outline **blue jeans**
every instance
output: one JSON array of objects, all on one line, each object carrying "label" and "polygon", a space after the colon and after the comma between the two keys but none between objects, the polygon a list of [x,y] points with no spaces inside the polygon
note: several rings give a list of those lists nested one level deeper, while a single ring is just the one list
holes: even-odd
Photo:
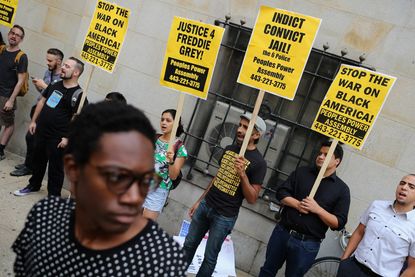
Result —
[{"label": "blue jeans", "polygon": [[319,250],[321,241],[317,240],[302,240],[295,238],[286,230],[279,225],[276,225],[269,240],[266,253],[266,260],[260,271],[259,277],[274,277],[286,261],[285,277],[302,277],[309,269],[312,265]]},{"label": "blue jeans", "polygon": [[203,199],[193,215],[189,231],[184,243],[183,249],[185,253],[188,265],[190,265],[192,261],[198,246],[206,233],[209,229],[209,234],[205,250],[203,262],[196,276],[199,277],[210,277],[213,273],[217,262],[217,258],[224,240],[233,228],[237,218],[237,216],[233,217],[226,217],[221,215],[214,209],[209,207]]}]

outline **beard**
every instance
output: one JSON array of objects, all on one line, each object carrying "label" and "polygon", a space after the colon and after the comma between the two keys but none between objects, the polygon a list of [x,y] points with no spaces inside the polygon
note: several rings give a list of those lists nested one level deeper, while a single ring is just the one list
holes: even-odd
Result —
[{"label": "beard", "polygon": [[71,75],[61,74],[61,79],[63,80],[67,80],[72,78],[72,73]]}]

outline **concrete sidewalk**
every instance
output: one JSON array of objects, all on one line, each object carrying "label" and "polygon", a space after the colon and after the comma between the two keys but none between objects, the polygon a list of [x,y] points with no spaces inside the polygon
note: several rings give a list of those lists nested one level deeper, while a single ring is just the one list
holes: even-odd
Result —
[{"label": "concrete sidewalk", "polygon": [[[46,182],[44,182],[40,192],[21,197],[17,197],[13,195],[13,191],[25,187],[28,183],[30,176],[18,177],[12,177],[9,173],[14,170],[14,166],[23,162],[21,157],[8,152],[6,152],[6,159],[1,161],[0,162],[0,240],[0,277],[7,276],[13,276],[13,264],[15,256],[11,249],[11,246],[23,227],[27,215],[33,204],[47,195],[46,186]],[[237,277],[251,277],[251,275],[237,270]],[[62,196],[66,198],[69,194],[68,190],[63,190]],[[194,275],[189,274],[189,277]]]},{"label": "concrete sidewalk", "polygon": [[[1,254],[0,263],[0,276],[13,276],[13,264],[15,256],[11,249],[12,244],[23,227],[27,214],[33,205],[36,202],[47,195],[46,186],[44,183],[40,192],[30,195],[22,197],[17,197],[13,195],[13,191],[25,187],[27,184],[30,176],[18,177],[12,177],[9,173],[14,170],[14,166],[23,162],[22,158],[16,155],[6,152],[6,159],[1,161],[0,162],[0,214],[1,218],[0,223],[0,250]],[[63,196],[67,196],[69,195],[68,191],[63,191]]]}]

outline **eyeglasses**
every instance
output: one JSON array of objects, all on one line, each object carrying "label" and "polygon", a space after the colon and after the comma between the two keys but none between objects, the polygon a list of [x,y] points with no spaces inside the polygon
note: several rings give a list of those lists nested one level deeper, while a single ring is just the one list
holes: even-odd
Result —
[{"label": "eyeglasses", "polygon": [[107,186],[110,191],[118,195],[121,195],[127,192],[132,185],[137,182],[139,186],[140,192],[143,195],[147,194],[150,191],[154,191],[158,186],[161,180],[160,176],[152,170],[142,173],[135,173],[127,169],[115,166],[98,166],[90,165],[96,168],[98,172],[105,180]]},{"label": "eyeglasses", "polygon": [[17,38],[22,38],[22,35],[19,34],[12,31],[11,32],[10,30],[9,35],[19,37]]}]

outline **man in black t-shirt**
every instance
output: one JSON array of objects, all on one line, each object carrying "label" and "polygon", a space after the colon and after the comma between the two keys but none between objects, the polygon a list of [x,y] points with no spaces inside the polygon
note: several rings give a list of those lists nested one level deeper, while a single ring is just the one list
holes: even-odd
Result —
[{"label": "man in black t-shirt", "polygon": [[68,144],[64,158],[65,170],[71,185],[74,199],[63,199],[59,197],[50,196],[37,203],[29,213],[24,227],[12,247],[16,255],[14,266],[15,276],[40,276],[44,277],[69,276],[81,276],[102,277],[106,276],[139,277],[185,277],[186,263],[180,246],[154,222],[143,217],[141,209],[148,192],[157,188],[160,179],[154,170],[155,131],[147,117],[143,113],[132,106],[115,101],[111,102],[105,101],[99,103],[88,105],[72,123],[69,134]]},{"label": "man in black t-shirt", "polygon": [[[45,71],[43,79],[37,78],[32,78],[32,82],[40,94],[45,90],[50,83],[53,83],[61,80],[61,67],[63,60],[64,55],[62,51],[58,49],[54,48],[47,49],[46,60],[48,69]],[[31,175],[34,161],[33,162],[34,140],[34,136],[28,130],[25,137],[26,143],[26,154],[24,163],[17,165],[15,170],[10,173],[11,176],[18,176]],[[37,101],[41,99],[41,95],[39,95],[36,100],[36,103],[32,107],[29,114],[31,119],[33,116],[36,107]]]},{"label": "man in black t-shirt", "polygon": [[240,149],[246,133],[251,118],[251,114],[242,114],[237,132],[236,145],[231,145],[225,148],[224,153],[221,159],[218,172],[206,190],[195,204],[190,208],[189,215],[192,219],[190,227],[183,246],[188,264],[192,262],[193,257],[198,246],[207,231],[209,231],[209,233],[203,261],[197,275],[201,277],[207,276],[211,276],[214,271],[219,253],[223,242],[227,235],[232,231],[238,215],[240,207],[244,198],[251,204],[256,203],[266,171],[266,163],[256,146],[260,137],[266,130],[266,123],[258,116],[246,150],[245,157],[239,156]]},{"label": "man in black t-shirt", "polygon": [[[24,83],[25,77],[25,73],[27,72],[28,60],[26,55],[20,50],[19,45],[23,40],[25,33],[23,28],[18,25],[14,25],[10,30],[8,34],[8,46],[2,45],[0,47],[0,127],[4,126],[3,132],[0,138],[0,161],[5,158],[4,150],[14,131],[14,121],[16,106],[16,98]],[[20,59],[17,56],[21,53]],[[16,62],[16,57],[19,59]]]},{"label": "man in black t-shirt", "polygon": [[259,277],[274,277],[285,262],[285,276],[294,277],[302,277],[312,265],[319,250],[321,242],[324,238],[329,227],[333,230],[341,230],[346,225],[350,202],[350,192],[348,187],[335,173],[343,157],[343,151],[340,145],[336,147],[314,197],[309,196],[320,169],[325,160],[331,144],[329,141],[321,143],[320,151],[315,160],[315,166],[300,167],[294,171],[282,185],[278,187],[276,197],[284,206],[280,221],[274,229],[268,243],[265,262],[260,271]]},{"label": "man in black t-shirt", "polygon": [[78,80],[84,69],[84,64],[76,58],[71,57],[62,65],[61,72],[62,81],[57,82],[50,85],[43,91],[42,97],[38,102],[29,127],[29,132],[35,136],[33,175],[29,180],[29,184],[25,188],[15,191],[14,195],[19,196],[23,196],[40,190],[41,185],[46,169],[48,161],[48,195],[60,196],[64,178],[63,165],[63,152],[69,140],[67,140],[69,124],[73,116],[76,112],[81,98],[80,88]]}]

